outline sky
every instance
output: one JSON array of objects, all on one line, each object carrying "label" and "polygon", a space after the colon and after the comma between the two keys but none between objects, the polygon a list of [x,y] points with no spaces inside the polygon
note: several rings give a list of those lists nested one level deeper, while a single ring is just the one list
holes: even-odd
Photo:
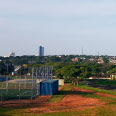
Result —
[{"label": "sky", "polygon": [[0,0],[0,56],[8,56],[9,52],[14,51],[18,55],[38,55],[38,46],[45,46],[45,55],[59,55],[68,54],[66,55],[73,54],[82,54],[82,47],[83,49],[83,53],[87,55],[97,55],[99,50],[100,55],[116,55],[116,44],[115,46],[116,40],[116,0]]}]

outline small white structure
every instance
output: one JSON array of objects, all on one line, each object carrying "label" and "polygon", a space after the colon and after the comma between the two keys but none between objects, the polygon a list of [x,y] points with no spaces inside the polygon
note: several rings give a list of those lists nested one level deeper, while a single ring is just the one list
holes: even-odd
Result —
[{"label": "small white structure", "polygon": [[95,79],[102,79],[106,80],[109,79],[110,80],[112,78],[107,78],[103,77],[105,78],[101,77],[89,77],[90,80]]},{"label": "small white structure", "polygon": [[9,57],[15,57],[15,52],[10,52],[9,55]]},{"label": "small white structure", "polygon": [[38,84],[46,79],[37,79],[36,81]]},{"label": "small white structure", "polygon": [[110,75],[111,80],[116,80],[116,74],[111,74],[113,75]]},{"label": "small white structure", "polygon": [[64,86],[64,79],[52,79],[54,80],[58,80],[59,85]]}]

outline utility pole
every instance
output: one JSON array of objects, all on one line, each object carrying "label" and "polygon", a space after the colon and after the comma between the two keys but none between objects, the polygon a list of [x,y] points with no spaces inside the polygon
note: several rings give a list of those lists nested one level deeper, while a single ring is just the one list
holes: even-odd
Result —
[{"label": "utility pole", "polygon": [[99,56],[99,50],[98,52],[98,58]]},{"label": "utility pole", "polygon": [[82,61],[84,59],[83,56],[84,55],[83,52],[84,51],[82,46]]}]

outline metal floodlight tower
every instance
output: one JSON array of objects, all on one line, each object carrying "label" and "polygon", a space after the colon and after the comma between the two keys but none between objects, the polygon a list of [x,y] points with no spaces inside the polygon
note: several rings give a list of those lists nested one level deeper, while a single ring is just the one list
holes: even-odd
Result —
[{"label": "metal floodlight tower", "polygon": [[42,80],[52,79],[53,73],[53,67],[51,66],[43,66],[45,67],[40,67],[36,69],[36,79],[44,79]]}]

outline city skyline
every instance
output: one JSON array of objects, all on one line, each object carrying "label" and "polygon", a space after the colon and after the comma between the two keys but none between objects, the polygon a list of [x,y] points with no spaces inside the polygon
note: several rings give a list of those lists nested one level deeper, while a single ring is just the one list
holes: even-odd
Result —
[{"label": "city skyline", "polygon": [[9,52],[14,51],[18,55],[38,55],[38,44],[46,47],[46,51],[45,55],[60,55],[64,54],[68,55],[73,54],[82,54],[82,47],[83,49],[83,53],[87,55],[97,55],[99,51],[101,55],[112,55],[116,56],[115,46],[116,38],[115,40],[116,32],[115,34],[116,26],[116,9],[115,5],[116,1],[114,0],[99,0],[95,1],[89,0],[60,0],[56,1],[52,0],[24,0],[17,1],[13,0],[5,0],[0,2],[0,56],[8,56]]}]

